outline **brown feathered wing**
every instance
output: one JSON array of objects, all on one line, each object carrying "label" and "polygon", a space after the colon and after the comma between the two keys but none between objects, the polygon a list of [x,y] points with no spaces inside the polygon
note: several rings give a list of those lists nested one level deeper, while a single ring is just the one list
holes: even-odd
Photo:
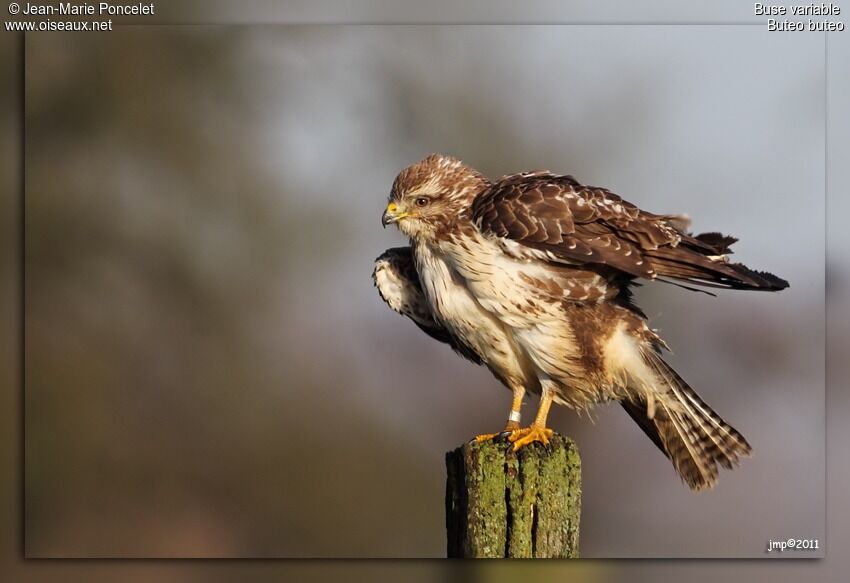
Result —
[{"label": "brown feathered wing", "polygon": [[472,219],[481,232],[504,240],[506,252],[570,264],[614,270],[633,278],[670,278],[703,286],[774,291],[786,288],[787,282],[769,273],[754,271],[739,263],[729,263],[725,257],[735,239],[714,232],[694,236],[684,231],[681,217],[646,212],[605,189],[582,185],[572,177],[540,172],[509,176],[495,183],[475,199],[472,208]]}]

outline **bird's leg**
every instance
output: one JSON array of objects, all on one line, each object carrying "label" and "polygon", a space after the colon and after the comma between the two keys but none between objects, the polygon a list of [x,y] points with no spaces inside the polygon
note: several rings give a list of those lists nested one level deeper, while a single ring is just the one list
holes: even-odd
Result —
[{"label": "bird's leg", "polygon": [[481,434],[475,437],[474,441],[479,443],[485,441],[490,440],[505,433],[511,433],[519,429],[520,425],[521,416],[520,412],[525,391],[524,386],[515,386],[513,389],[513,398],[511,408],[506,425],[503,431],[498,433]]},{"label": "bird's leg", "polygon": [[522,401],[524,397],[525,391],[524,387],[518,387],[513,390],[513,398],[510,413],[509,411],[508,419],[504,431],[514,431],[520,427]]},{"label": "bird's leg", "polygon": [[514,452],[522,447],[537,441],[547,445],[554,432],[545,426],[548,415],[554,396],[554,392],[548,385],[544,384],[542,392],[541,401],[534,421],[529,428],[518,429],[511,432],[509,439],[513,444]]}]

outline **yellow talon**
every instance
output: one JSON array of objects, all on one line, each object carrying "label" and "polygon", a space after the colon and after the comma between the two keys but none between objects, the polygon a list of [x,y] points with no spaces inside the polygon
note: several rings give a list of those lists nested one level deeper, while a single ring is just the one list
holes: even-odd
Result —
[{"label": "yellow talon", "polygon": [[509,441],[513,443],[513,451],[517,451],[522,447],[538,441],[547,446],[550,438],[554,435],[553,430],[545,427],[531,425],[529,428],[518,429],[512,432],[508,437]]},{"label": "yellow talon", "polygon": [[491,440],[504,435],[506,433],[511,433],[519,429],[519,424],[515,421],[509,420],[504,430],[500,432],[494,433],[481,434],[476,436],[473,440],[475,443],[480,443]]}]

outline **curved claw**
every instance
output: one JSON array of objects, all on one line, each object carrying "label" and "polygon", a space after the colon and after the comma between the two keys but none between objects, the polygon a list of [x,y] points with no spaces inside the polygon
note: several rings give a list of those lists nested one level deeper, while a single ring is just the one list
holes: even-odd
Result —
[{"label": "curved claw", "polygon": [[548,445],[550,439],[554,433],[552,429],[532,425],[531,427],[516,430],[511,432],[508,438],[513,444],[513,450],[516,451],[522,447],[538,441],[544,445]]},{"label": "curved claw", "polygon": [[493,433],[481,434],[474,437],[470,442],[479,443],[497,438],[505,432],[500,432],[498,433]]},{"label": "curved claw", "polygon": [[507,425],[502,431],[495,433],[480,434],[473,438],[469,443],[481,443],[486,441],[508,437],[515,431],[519,429],[518,423],[514,421],[508,421]]}]

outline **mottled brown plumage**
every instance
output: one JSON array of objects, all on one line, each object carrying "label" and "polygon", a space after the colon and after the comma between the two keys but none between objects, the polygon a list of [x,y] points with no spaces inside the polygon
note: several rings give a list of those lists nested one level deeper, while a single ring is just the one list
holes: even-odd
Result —
[{"label": "mottled brown plumage", "polygon": [[[377,259],[374,278],[383,299],[433,337],[447,343],[464,356],[487,366],[514,394],[508,426],[515,448],[535,440],[546,441],[551,432],[544,426],[551,401],[582,409],[607,400],[618,400],[646,434],[668,456],[685,483],[697,490],[714,486],[718,466],[732,468],[751,449],[742,436],[713,412],[661,357],[664,341],[647,326],[646,317],[632,302],[630,289],[637,279],[669,281],[708,287],[777,291],[788,286],[784,280],[727,260],[734,238],[715,233],[696,235],[687,232],[687,219],[676,215],[659,215],[642,210],[606,189],[582,185],[575,178],[542,171],[507,176],[493,183],[455,158],[434,154],[402,171],[393,184],[383,224],[395,223],[412,241],[409,248],[392,249]],[[541,405],[534,422],[526,429],[518,429],[519,410],[525,391],[541,393]]]},{"label": "mottled brown plumage", "polygon": [[634,277],[647,278],[670,277],[704,285],[742,289],[781,290],[788,283],[770,274],[755,272],[745,266],[710,259],[729,253],[729,247],[736,239],[715,233],[692,236],[676,226],[683,219],[678,215],[658,215],[644,211],[603,188],[584,186],[570,176],[557,176],[545,172],[505,177],[473,200],[472,220],[482,232],[511,240],[553,256],[554,260],[581,265],[605,265]]}]

